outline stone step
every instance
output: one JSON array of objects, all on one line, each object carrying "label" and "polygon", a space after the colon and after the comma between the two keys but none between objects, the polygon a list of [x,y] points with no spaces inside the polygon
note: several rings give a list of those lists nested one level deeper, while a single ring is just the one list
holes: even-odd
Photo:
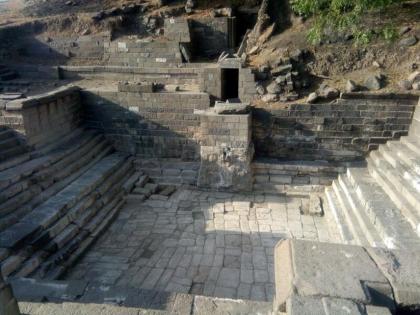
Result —
[{"label": "stone step", "polygon": [[[30,315],[41,314],[45,313],[59,315],[69,314],[80,315],[112,314],[119,315],[136,314],[183,315],[187,314],[196,315],[212,314],[217,315],[225,314],[242,315],[259,314],[263,315],[274,314],[272,302],[262,302],[236,299],[238,300],[202,296],[180,293],[143,289],[125,286],[115,286],[111,287],[92,282],[82,281],[43,280],[30,278],[15,278],[10,280],[15,297],[19,302],[21,312]],[[46,302],[47,301],[54,301],[54,303]]]},{"label": "stone step", "polygon": [[363,207],[359,202],[358,198],[352,187],[352,185],[349,180],[347,176],[343,174],[339,176],[338,182],[341,189],[340,193],[345,193],[340,195],[339,200],[342,200],[344,204],[346,204],[348,211],[352,214],[348,214],[352,221],[349,223],[353,225],[353,230],[360,236],[356,237],[361,241],[358,245],[369,245],[373,247],[383,247],[385,246],[374,225],[372,224]]},{"label": "stone step", "polygon": [[0,81],[6,81],[15,79],[19,76],[18,75],[16,72],[12,71],[8,71],[6,72],[5,72],[1,74],[0,75]]},{"label": "stone step", "polygon": [[[50,248],[53,244],[57,248],[57,252],[40,265],[38,269],[33,273],[33,276],[50,279],[57,279],[70,267],[88,247],[101,233],[115,216],[123,204],[123,194],[122,185],[132,173],[132,159],[128,159],[125,163],[103,182],[95,191],[97,200],[92,205],[80,204],[75,206],[53,226],[38,238],[41,242],[32,242],[31,246],[41,245],[40,249],[42,252],[42,243],[49,239],[53,240],[47,244]],[[73,231],[77,234],[71,240],[69,231]]]},{"label": "stone step", "polygon": [[420,154],[420,140],[418,137],[410,136],[405,136],[407,137],[402,137],[400,138],[400,142],[406,146],[411,150],[417,153],[418,154]]},{"label": "stone step", "polygon": [[0,131],[0,141],[8,139],[12,137],[14,137],[14,133],[13,130],[9,129],[3,129],[5,130]]},{"label": "stone step", "polygon": [[419,236],[420,234],[420,212],[418,206],[415,205],[419,203],[419,193],[412,188],[401,176],[399,172],[395,169],[386,161],[384,159],[380,152],[372,152],[370,157],[368,159],[369,171],[373,178],[377,181],[392,200]]},{"label": "stone step", "polygon": [[331,212],[335,222],[337,226],[338,231],[342,240],[346,244],[355,244],[354,236],[349,229],[346,219],[345,215],[338,200],[332,187],[325,187],[325,194],[328,206]]},{"label": "stone step", "polygon": [[[85,131],[81,128],[77,128],[71,132],[61,138],[60,141],[56,141],[50,144],[48,144],[36,150],[32,150],[28,153],[19,156],[4,162],[0,162],[0,173],[6,170],[17,166],[21,166],[24,162],[41,157],[61,148],[68,142],[72,140],[83,138],[81,133],[88,134],[90,131]],[[14,173],[18,173],[17,169]]]},{"label": "stone step", "polygon": [[59,192],[37,207],[32,211],[26,215],[16,224],[0,233],[0,248],[16,248],[24,241],[50,226],[60,218],[66,210],[74,206],[79,201],[93,191],[103,180],[114,172],[127,158],[123,155],[118,153],[114,153],[104,158],[97,163]]},{"label": "stone step", "polygon": [[[0,226],[0,231],[7,227],[17,222],[20,218],[28,213],[37,206],[48,199],[51,196],[57,193],[64,188],[70,183],[79,177],[94,165],[114,150],[110,147],[105,145],[105,149],[101,151],[87,164],[63,180],[49,187],[41,193],[41,192],[36,195],[32,200],[23,206],[20,207],[8,216],[7,217],[3,217]],[[29,200],[34,196],[26,197],[26,193],[23,197]],[[32,190],[40,191],[36,185]],[[18,198],[16,199],[20,201],[22,199]]]},{"label": "stone step", "polygon": [[0,153],[0,162],[3,162],[16,157],[25,153],[29,150],[28,149],[26,146],[21,145],[17,145],[5,150],[2,150]]},{"label": "stone step", "polygon": [[[55,164],[49,166],[31,176],[30,180],[33,184],[27,189],[16,195],[0,205],[0,216],[6,215],[25,205],[21,210],[26,213],[64,187],[75,174],[82,174],[77,171],[97,156],[109,153],[110,151],[108,144],[102,136],[96,136],[88,144],[82,147],[80,151],[76,151],[69,156]],[[70,164],[66,164],[60,163],[64,160]]]},{"label": "stone step", "polygon": [[350,231],[353,236],[354,240],[351,244],[356,245],[368,245],[369,243],[361,226],[359,226],[358,221],[352,209],[352,208],[347,199],[347,197],[340,184],[338,181],[335,181],[332,186],[336,197],[339,203],[339,207],[340,207],[346,221],[346,223]]},{"label": "stone step", "polygon": [[21,245],[22,249],[2,262],[2,271],[4,275],[23,276],[34,274],[38,277],[57,278],[69,267],[70,258],[74,260],[81,255],[88,246],[80,246],[87,238],[89,243],[93,242],[114,216],[122,205],[123,197],[122,184],[132,172],[132,159],[127,159],[123,165],[116,164],[112,173],[100,183],[98,187],[92,191],[85,197],[63,213],[59,220],[49,227],[35,234]]},{"label": "stone step", "polygon": [[401,212],[386,193],[369,173],[368,169],[362,168],[348,168],[347,175],[357,196],[359,201],[370,220],[375,227],[382,239],[386,247],[393,249],[398,248],[403,249],[420,245],[420,241],[408,222],[404,217]]},{"label": "stone step", "polygon": [[390,163],[395,167],[401,165],[409,175],[413,174],[414,175],[420,176],[420,154],[412,150],[404,144],[400,142],[392,141],[387,143],[387,146],[382,146],[378,149],[387,159],[389,163]]},{"label": "stone step", "polygon": [[0,151],[1,151],[16,147],[20,145],[20,142],[18,138],[14,135],[12,135],[12,136],[0,141]]},{"label": "stone step", "polygon": [[29,155],[29,161],[22,163],[9,167],[5,167],[0,173],[0,190],[16,183],[23,178],[31,175],[36,172],[48,167],[54,163],[76,151],[93,138],[93,133],[88,133],[85,135],[77,139],[71,139],[68,141],[62,143],[57,147],[53,147],[52,150],[43,153],[37,152],[32,154],[35,158],[31,159]]}]

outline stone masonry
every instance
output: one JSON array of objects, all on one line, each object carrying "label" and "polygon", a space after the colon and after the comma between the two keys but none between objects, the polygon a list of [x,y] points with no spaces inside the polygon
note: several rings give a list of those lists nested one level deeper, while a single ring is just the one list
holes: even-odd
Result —
[{"label": "stone masonry", "polygon": [[[251,163],[253,156],[253,149],[249,125],[251,122],[251,114],[217,114],[211,110],[202,112],[197,111],[194,113],[200,116],[200,133],[199,137],[201,146],[201,163],[198,180],[198,187],[209,188],[219,190],[227,190],[248,191],[252,190],[252,180]],[[233,106],[240,106],[238,103]]]}]

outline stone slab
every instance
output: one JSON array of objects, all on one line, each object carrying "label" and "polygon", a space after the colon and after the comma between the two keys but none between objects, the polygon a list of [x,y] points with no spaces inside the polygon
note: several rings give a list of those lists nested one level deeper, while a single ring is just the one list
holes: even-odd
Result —
[{"label": "stone slab", "polygon": [[394,250],[392,251],[382,248],[367,248],[368,252],[379,268],[390,282],[393,290],[396,302],[400,308],[408,308],[411,310],[415,310],[420,311],[420,252],[415,250],[407,251]]},{"label": "stone slab", "polygon": [[295,292],[299,295],[305,297],[311,296],[347,299],[366,304],[393,306],[392,289],[385,277],[372,260],[363,247],[295,240],[288,240],[279,242],[275,249],[275,271],[276,295],[274,305],[277,309],[284,310],[288,298]]},{"label": "stone slab", "polygon": [[271,303],[265,302],[260,302],[241,300],[222,299],[200,296],[195,296],[193,306],[193,310],[192,314],[197,315],[216,315],[229,314],[234,315],[259,314],[272,314],[272,307]]},{"label": "stone slab", "polygon": [[381,307],[375,307],[369,306],[369,308],[350,300],[331,298],[301,297],[303,296],[293,295],[287,302],[287,315],[327,315],[331,314],[338,315],[374,315],[378,314],[387,315],[392,315],[388,308]]}]

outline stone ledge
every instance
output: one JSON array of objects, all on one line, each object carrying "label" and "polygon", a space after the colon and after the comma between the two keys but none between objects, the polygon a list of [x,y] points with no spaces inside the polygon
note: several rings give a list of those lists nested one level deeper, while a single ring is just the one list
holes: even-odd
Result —
[{"label": "stone ledge", "polygon": [[55,100],[58,98],[67,96],[80,91],[81,90],[78,86],[68,87],[60,88],[56,90],[43,94],[38,95],[28,98],[24,99],[20,99],[11,101],[6,104],[6,111],[17,111],[28,108],[38,106],[44,103],[50,102]]}]

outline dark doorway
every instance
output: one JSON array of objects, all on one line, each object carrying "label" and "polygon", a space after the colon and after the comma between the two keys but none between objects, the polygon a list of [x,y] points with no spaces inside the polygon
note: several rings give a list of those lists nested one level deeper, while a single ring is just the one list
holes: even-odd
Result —
[{"label": "dark doorway", "polygon": [[239,94],[238,95],[239,81],[239,69],[221,69],[221,84],[222,90],[221,92],[222,100],[225,101],[228,99],[237,99]]}]

